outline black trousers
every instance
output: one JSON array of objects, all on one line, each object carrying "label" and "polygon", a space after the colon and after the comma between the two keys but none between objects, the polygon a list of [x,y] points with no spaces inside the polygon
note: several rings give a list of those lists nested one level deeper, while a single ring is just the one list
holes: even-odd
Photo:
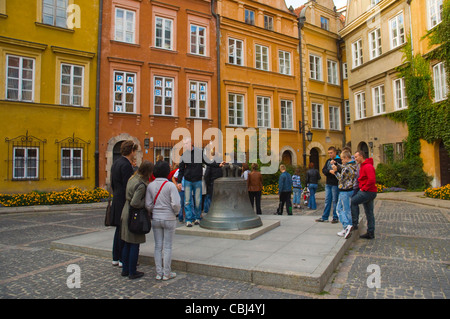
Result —
[{"label": "black trousers", "polygon": [[286,207],[287,213],[288,215],[292,215],[292,211],[291,194],[293,192],[281,192],[279,197],[280,199],[279,207],[277,213],[282,216],[284,204],[285,205],[286,203]]},{"label": "black trousers", "polygon": [[261,196],[262,192],[260,191],[250,191],[248,192],[252,208],[254,208],[254,202],[256,202],[256,213],[258,214],[262,214],[261,209]]}]

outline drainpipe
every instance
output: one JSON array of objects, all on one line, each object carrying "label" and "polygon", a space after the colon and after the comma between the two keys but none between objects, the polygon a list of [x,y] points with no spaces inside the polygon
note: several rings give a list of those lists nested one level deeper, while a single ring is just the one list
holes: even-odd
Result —
[{"label": "drainpipe", "polygon": [[344,148],[346,144],[345,127],[345,109],[344,92],[343,77],[342,58],[342,54],[341,45],[344,41],[342,39],[338,39],[336,40],[337,50],[337,55],[339,63],[340,75],[340,81],[341,101],[341,124],[343,137],[342,140],[342,145]]},{"label": "drainpipe", "polygon": [[96,88],[96,93],[95,124],[95,187],[99,187],[99,107],[100,99],[99,95],[100,85],[100,74],[101,56],[102,22],[103,4],[103,0],[99,0],[99,13],[98,38],[97,61]]},{"label": "drainpipe", "polygon": [[[302,52],[302,41],[301,30],[303,27],[306,19],[304,15],[304,10],[307,8],[305,7],[300,14],[299,18],[298,19],[298,26],[299,44],[300,66],[300,79],[301,103],[302,123],[304,126],[305,122],[304,98],[303,81],[303,76],[302,67],[303,63]],[[306,165],[306,156],[307,158],[306,151],[306,143],[305,130],[303,126],[302,133],[303,155],[303,162],[305,167]]]},{"label": "drainpipe", "polygon": [[[222,130],[221,123],[221,84],[220,69],[221,71],[220,62],[220,38],[221,40],[220,33],[220,18],[218,14],[215,12],[216,8],[217,0],[212,0],[211,3],[211,12],[213,16],[216,20],[216,43],[217,65],[217,98],[218,120],[218,127],[221,131]],[[221,153],[222,154],[223,154],[222,149],[222,140],[220,140],[219,143],[219,149]]]}]

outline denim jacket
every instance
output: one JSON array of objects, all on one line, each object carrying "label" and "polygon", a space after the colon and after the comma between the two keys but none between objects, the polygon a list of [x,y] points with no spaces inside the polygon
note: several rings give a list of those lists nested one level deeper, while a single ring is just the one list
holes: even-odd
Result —
[{"label": "denim jacket", "polygon": [[284,192],[292,192],[292,187],[293,187],[291,175],[286,171],[282,173],[279,178],[279,193]]}]

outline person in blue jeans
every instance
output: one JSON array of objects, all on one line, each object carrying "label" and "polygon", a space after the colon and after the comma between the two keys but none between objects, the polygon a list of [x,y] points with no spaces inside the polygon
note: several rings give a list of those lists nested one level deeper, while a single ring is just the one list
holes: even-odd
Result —
[{"label": "person in blue jeans", "polygon": [[320,174],[318,170],[319,169],[314,168],[314,164],[312,161],[309,165],[309,168],[306,175],[306,184],[310,192],[310,197],[308,203],[308,207],[313,210],[317,209],[317,206],[315,196],[318,186],[318,182],[321,178]]},{"label": "person in blue jeans", "polygon": [[283,211],[284,204],[286,204],[286,208],[287,212],[288,215],[292,215],[292,206],[291,202],[292,186],[292,178],[290,174],[286,171],[286,166],[282,164],[281,166],[280,164],[280,170],[281,174],[279,178],[279,192],[278,190],[280,202],[279,205],[278,215],[282,215]]},{"label": "person in blue jeans", "polygon": [[328,154],[329,158],[326,162],[321,172],[326,176],[325,195],[325,206],[324,211],[322,217],[315,221],[320,222],[328,221],[332,205],[333,207],[333,218],[332,223],[337,223],[339,222],[336,210],[338,199],[338,192],[339,194],[338,185],[338,181],[336,177],[332,172],[333,171],[332,166],[334,162],[341,164],[342,162],[340,158],[337,154],[336,148],[332,146],[328,148]]},{"label": "person in blue jeans", "polygon": [[301,202],[301,196],[302,188],[300,174],[300,169],[297,168],[295,171],[294,175],[292,176],[293,190],[293,208],[301,208],[300,204]]}]

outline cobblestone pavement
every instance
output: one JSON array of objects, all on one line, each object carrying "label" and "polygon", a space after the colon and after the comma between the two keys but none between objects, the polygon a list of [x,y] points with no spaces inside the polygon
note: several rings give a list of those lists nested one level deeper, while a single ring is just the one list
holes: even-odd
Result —
[{"label": "cobblestone pavement", "polygon": [[[449,254],[450,210],[414,204],[377,200],[375,205],[376,227],[376,238],[370,241],[360,239],[354,242],[321,294],[314,294],[255,285],[249,283],[179,272],[175,279],[163,282],[154,279],[154,266],[142,265],[138,268],[147,275],[137,280],[121,277],[118,267],[112,267],[110,259],[50,249],[50,243],[55,240],[96,231],[103,228],[104,210],[64,212],[21,213],[0,215],[0,299],[25,299],[98,298],[179,299],[259,299],[382,298],[450,298],[450,261]],[[79,265],[81,273],[81,288],[68,288],[67,281],[72,273],[67,271],[70,264]],[[367,282],[371,273],[366,269],[371,265],[378,265],[380,276],[380,288],[369,288]],[[318,210],[294,209],[294,215],[308,215],[314,218],[320,217],[323,207],[323,200],[318,200]],[[263,214],[272,214],[277,208],[277,199],[263,199]]]}]

